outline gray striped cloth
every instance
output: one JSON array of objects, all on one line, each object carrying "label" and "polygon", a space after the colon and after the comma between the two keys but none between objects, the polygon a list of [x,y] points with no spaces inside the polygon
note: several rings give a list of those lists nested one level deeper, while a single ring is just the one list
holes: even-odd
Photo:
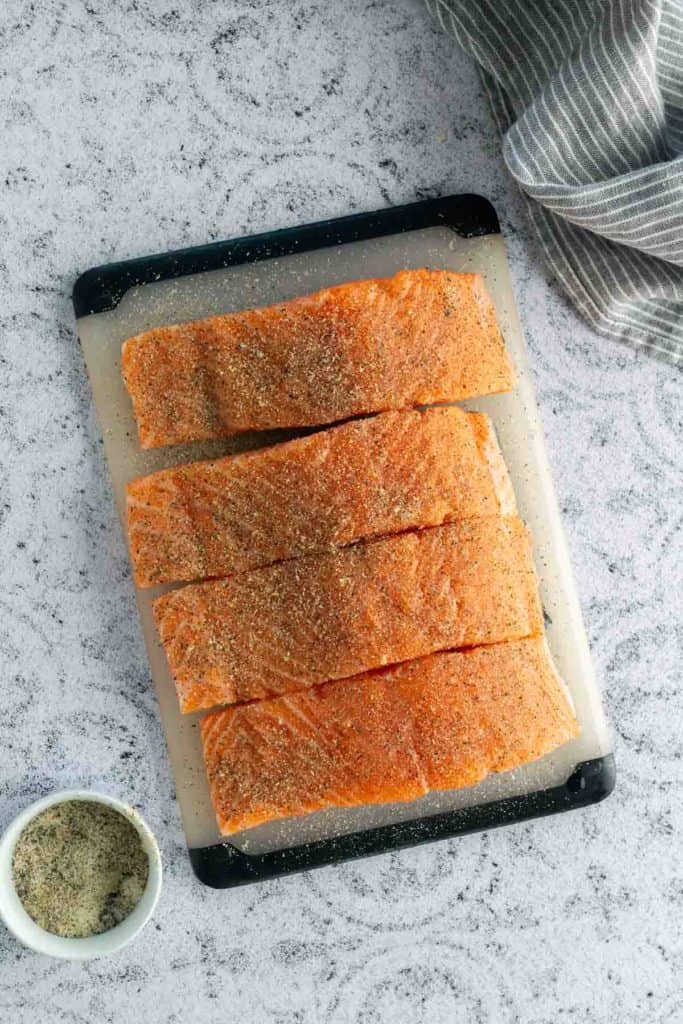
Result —
[{"label": "gray striped cloth", "polygon": [[571,299],[596,329],[680,365],[683,360],[683,0],[425,0],[429,9],[477,61],[503,141],[505,163],[528,199],[532,218],[549,264]]}]

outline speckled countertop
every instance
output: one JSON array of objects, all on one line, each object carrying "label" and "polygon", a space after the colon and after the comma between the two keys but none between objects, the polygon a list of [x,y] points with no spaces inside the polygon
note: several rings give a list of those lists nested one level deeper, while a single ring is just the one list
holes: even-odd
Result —
[{"label": "speckled countertop", "polygon": [[[672,369],[590,333],[549,281],[528,229],[521,200],[508,181],[474,69],[413,0],[179,2],[175,0],[5,0],[0,17],[0,656],[3,714],[0,723],[0,826],[31,799],[57,787],[91,784],[132,799],[160,835],[167,878],[158,913],[142,939],[118,956],[81,966],[43,960],[22,949],[0,927],[0,1019],[9,1024],[121,1024],[374,1022],[676,1024],[683,1019],[683,687],[681,683],[681,383]],[[139,631],[128,567],[72,319],[69,289],[80,270],[105,261],[466,189],[491,196],[501,215],[588,630],[614,730],[620,781],[610,801],[585,811],[220,894],[199,886],[189,868]]]}]

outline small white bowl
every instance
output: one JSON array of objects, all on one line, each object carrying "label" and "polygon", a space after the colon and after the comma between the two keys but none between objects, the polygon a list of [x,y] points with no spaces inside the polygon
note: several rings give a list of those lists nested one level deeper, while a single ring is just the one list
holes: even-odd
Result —
[{"label": "small white bowl", "polygon": [[[150,918],[157,904],[161,888],[162,876],[161,858],[155,838],[147,825],[134,809],[113,797],[83,790],[74,790],[55,793],[32,804],[12,821],[0,839],[0,916],[9,930],[21,943],[37,952],[63,959],[84,960],[116,952],[135,938]],[[134,826],[140,835],[143,847],[149,858],[149,876],[143,895],[129,916],[109,930],[87,938],[66,938],[47,932],[34,922],[23,907],[14,887],[12,867],[13,852],[18,838],[28,823],[44,810],[58,803],[74,800],[93,801],[111,807],[126,817]]]}]

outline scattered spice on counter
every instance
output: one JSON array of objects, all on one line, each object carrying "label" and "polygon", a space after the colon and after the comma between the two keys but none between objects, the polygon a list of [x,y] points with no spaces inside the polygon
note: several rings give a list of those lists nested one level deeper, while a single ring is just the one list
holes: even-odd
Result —
[{"label": "scattered spice on counter", "polygon": [[129,916],[143,894],[149,874],[149,860],[137,830],[126,817],[113,808],[95,801],[69,800],[47,808],[28,824],[17,841],[13,856],[13,877],[17,894],[28,914],[44,930],[63,937],[84,938],[107,931]]}]

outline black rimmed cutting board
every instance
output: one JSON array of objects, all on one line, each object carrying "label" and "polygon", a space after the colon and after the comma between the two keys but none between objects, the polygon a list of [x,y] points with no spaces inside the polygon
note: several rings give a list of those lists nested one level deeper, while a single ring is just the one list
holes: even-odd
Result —
[{"label": "black rimmed cutting board", "polygon": [[403,268],[426,266],[481,272],[493,298],[508,350],[518,370],[519,384],[512,394],[475,399],[463,405],[488,413],[494,422],[522,515],[532,529],[550,650],[569,690],[582,731],[580,737],[535,764],[489,778],[470,789],[433,794],[409,803],[324,811],[301,819],[270,823],[222,841],[215,824],[202,761],[196,715],[180,716],[173,684],[152,620],[151,601],[163,588],[136,593],[192,864],[198,877],[209,886],[225,887],[582,806],[601,800],[614,786],[614,766],[609,735],[591,662],[548,465],[498,221],[493,206],[480,196],[460,195],[99,267],[82,274],[73,291],[74,307],[119,511],[123,516],[126,480],[171,464],[228,453],[276,439],[261,435],[145,452],[139,449],[132,409],[120,375],[120,347],[125,338],[152,327],[275,302],[348,280],[389,275]]}]

